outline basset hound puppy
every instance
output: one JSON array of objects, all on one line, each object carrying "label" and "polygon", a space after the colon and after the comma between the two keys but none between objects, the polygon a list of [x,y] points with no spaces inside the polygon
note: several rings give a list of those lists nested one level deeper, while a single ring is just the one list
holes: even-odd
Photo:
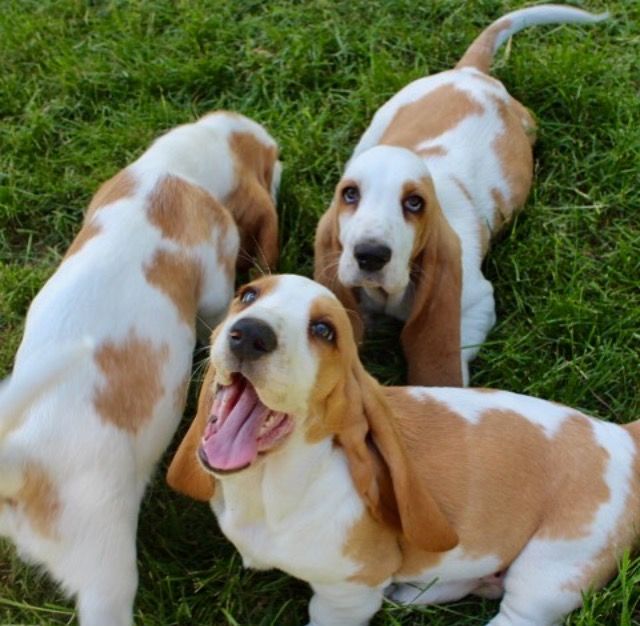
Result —
[{"label": "basset hound puppy", "polygon": [[273,265],[277,256],[277,222],[274,200],[280,172],[277,145],[262,126],[238,114],[217,112],[164,134],[139,158],[102,186],[91,201],[82,227],[59,267],[31,304],[11,377],[0,387],[0,534],[13,540],[23,555],[46,567],[67,593],[76,597],[81,626],[130,626],[137,583],[136,530],[140,500],[156,463],[167,446],[182,415],[190,376],[197,320],[206,334],[225,314],[233,294],[236,262],[240,245],[264,263]]},{"label": "basset hound puppy", "polygon": [[240,552],[247,568],[277,568],[309,583],[314,593],[309,606],[310,626],[365,626],[381,606],[385,592],[396,602],[418,604],[449,602],[470,594],[503,599],[491,626],[550,626],[581,604],[583,591],[603,585],[615,572],[617,560],[633,543],[640,529],[640,421],[621,426],[594,419],[562,405],[504,391],[465,388],[383,387],[362,368],[347,311],[328,289],[303,277],[286,275],[263,278],[240,289],[227,318],[212,335],[209,368],[201,391],[197,415],[170,466],[168,480],[174,488],[197,499],[209,500],[223,532]]},{"label": "basset hound puppy", "polygon": [[480,267],[493,238],[525,203],[532,181],[535,121],[525,107],[509,95],[502,83],[488,75],[493,55],[500,45],[518,31],[530,25],[569,22],[590,23],[606,18],[565,6],[543,5],[509,13],[480,33],[454,69],[416,80],[392,97],[378,111],[356,147],[335,192],[331,206],[318,223],[315,245],[315,279],[331,288],[351,313],[358,341],[373,315],[384,314],[404,322],[401,341],[407,362],[409,384],[467,386],[469,379],[469,366],[496,320],[493,289]]}]

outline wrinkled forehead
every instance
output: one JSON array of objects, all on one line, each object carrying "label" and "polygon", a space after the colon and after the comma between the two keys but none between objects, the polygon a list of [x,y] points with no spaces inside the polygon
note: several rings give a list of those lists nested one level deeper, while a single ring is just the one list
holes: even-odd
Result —
[{"label": "wrinkled forehead", "polygon": [[392,146],[376,146],[353,158],[348,164],[344,174],[343,179],[351,180],[359,184],[362,191],[366,192],[368,188],[400,188],[407,182],[416,181],[429,176],[429,172],[421,158],[413,152],[403,148]]},{"label": "wrinkled forehead", "polygon": [[[323,309],[327,309],[327,314],[334,313],[340,306],[333,293],[323,286],[305,277],[287,274],[283,275],[267,276],[252,282],[241,288],[239,292],[240,296],[233,304],[230,310],[230,317],[236,319],[249,316],[262,318],[278,325],[293,328],[300,326],[306,328],[311,316],[322,315]],[[243,293],[248,289],[256,292],[257,298],[248,306],[244,307],[241,301]]]}]

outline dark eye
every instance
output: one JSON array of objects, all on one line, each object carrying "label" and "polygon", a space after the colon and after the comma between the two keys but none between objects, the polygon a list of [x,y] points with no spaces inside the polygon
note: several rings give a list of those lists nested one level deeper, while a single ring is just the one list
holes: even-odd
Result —
[{"label": "dark eye", "polygon": [[256,290],[252,288],[247,288],[241,293],[240,298],[240,302],[244,304],[249,304],[255,301],[258,295]]},{"label": "dark eye", "polygon": [[342,196],[343,200],[346,204],[353,205],[357,204],[360,198],[360,194],[358,188],[354,186],[346,186],[342,191]]},{"label": "dark eye", "polygon": [[312,335],[329,343],[333,343],[335,339],[335,330],[332,325],[326,322],[312,322],[310,325],[310,331]]},{"label": "dark eye", "polygon": [[402,204],[403,209],[411,213],[418,213],[423,210],[424,206],[424,201],[422,197],[414,194],[406,197],[403,201]]}]

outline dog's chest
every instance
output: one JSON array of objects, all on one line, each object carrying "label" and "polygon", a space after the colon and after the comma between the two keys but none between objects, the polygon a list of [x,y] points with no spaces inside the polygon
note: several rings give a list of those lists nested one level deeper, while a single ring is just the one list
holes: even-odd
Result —
[{"label": "dog's chest", "polygon": [[[277,568],[303,580],[321,582],[343,579],[352,575],[357,569],[357,565],[343,553],[347,533],[360,511],[358,507],[344,507],[344,493],[336,496],[324,493],[322,498],[313,484],[298,500],[298,505],[284,509],[276,502],[277,494],[268,494],[265,498],[263,490],[254,488],[229,489],[225,486],[223,495],[212,502],[212,507],[217,516],[222,531],[242,554],[244,566],[259,569]],[[280,492],[287,492],[284,485]]]}]

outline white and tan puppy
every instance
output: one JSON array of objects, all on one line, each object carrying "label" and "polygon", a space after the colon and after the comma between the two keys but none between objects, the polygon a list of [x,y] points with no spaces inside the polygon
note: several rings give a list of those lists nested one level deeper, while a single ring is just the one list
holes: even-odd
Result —
[{"label": "white and tan puppy", "polygon": [[169,483],[181,492],[210,502],[224,533],[235,544],[248,568],[278,568],[311,584],[314,594],[309,607],[311,626],[364,626],[381,606],[385,588],[397,602],[422,604],[452,601],[469,594],[504,598],[490,626],[550,626],[581,604],[584,590],[603,585],[616,570],[616,560],[635,540],[640,529],[640,422],[622,426],[596,420],[566,406],[504,391],[451,388],[383,387],[367,374],[360,363],[351,325],[343,306],[327,288],[302,277],[284,275],[261,279],[243,288],[212,338],[210,366],[201,392],[197,416],[169,468]]},{"label": "white and tan puppy", "polygon": [[315,279],[332,289],[351,312],[358,340],[363,330],[362,317],[382,313],[404,321],[401,339],[408,366],[408,382],[423,385],[467,385],[469,378],[468,366],[495,322],[493,287],[482,273],[481,264],[492,239],[525,203],[531,184],[533,171],[532,146],[535,140],[535,123],[528,111],[509,95],[503,84],[487,75],[497,47],[518,31],[530,25],[568,22],[591,23],[605,18],[570,7],[543,5],[509,13],[491,25],[475,40],[454,69],[414,81],[380,107],[359,142],[336,189],[332,205],[320,221],[316,234]]},{"label": "white and tan puppy", "polygon": [[[276,143],[259,124],[239,115],[219,111],[161,136],[141,157],[101,187],[89,206],[83,226],[59,267],[34,300],[27,315],[25,331],[10,379],[0,387],[0,534],[13,540],[24,557],[44,566],[69,594],[76,596],[81,626],[130,626],[136,585],[136,529],[140,500],[155,465],[173,435],[183,411],[199,318],[205,330],[221,320],[232,297],[236,262],[241,238],[265,263],[273,263],[277,254],[277,223],[273,194],[279,178]],[[91,337],[94,347],[88,349],[82,338]]]}]

